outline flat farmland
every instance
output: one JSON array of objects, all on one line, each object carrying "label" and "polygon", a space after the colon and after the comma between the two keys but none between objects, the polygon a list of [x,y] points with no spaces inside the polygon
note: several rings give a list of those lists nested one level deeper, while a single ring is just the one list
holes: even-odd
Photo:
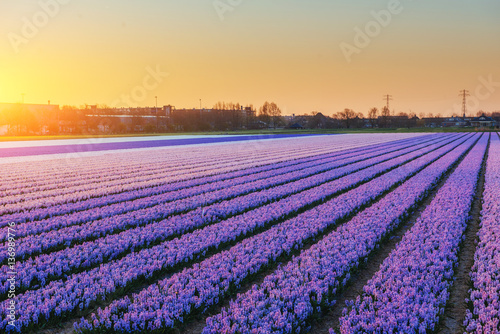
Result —
[{"label": "flat farmland", "polygon": [[447,133],[353,134],[306,136],[224,137],[126,142],[72,143],[8,147],[8,142],[0,148],[0,313],[0,332],[13,333],[455,333],[493,333],[500,332],[500,136],[494,133]]}]

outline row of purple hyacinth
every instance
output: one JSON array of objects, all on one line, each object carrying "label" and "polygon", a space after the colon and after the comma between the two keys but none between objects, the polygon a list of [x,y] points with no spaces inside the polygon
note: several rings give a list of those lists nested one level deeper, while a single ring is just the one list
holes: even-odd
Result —
[{"label": "row of purple hyacinth", "polygon": [[464,326],[468,333],[500,333],[500,235],[499,231],[500,223],[500,207],[499,203],[500,193],[500,141],[497,134],[492,134],[488,159],[487,160],[480,228],[478,233],[479,241],[475,255],[474,264],[470,275],[473,287],[470,291],[470,297],[467,301],[471,306],[471,310],[467,310]]},{"label": "row of purple hyacinth", "polygon": [[435,330],[447,302],[454,274],[454,267],[457,263],[459,247],[470,218],[470,213],[490,135],[483,135],[477,144],[449,178],[401,241],[382,264],[380,269],[365,286],[363,294],[354,301],[349,302],[349,310],[344,309],[344,315],[340,320],[340,329],[342,333],[364,332],[388,332],[419,333]]},{"label": "row of purple hyacinth", "polygon": [[[35,170],[31,173],[24,173],[23,178],[9,182],[1,186],[0,192],[4,198],[11,195],[22,195],[26,194],[30,198],[38,198],[33,196],[47,196],[44,192],[55,190],[64,191],[64,189],[77,189],[83,185],[87,189],[97,186],[101,183],[118,181],[123,178],[139,177],[138,181],[148,176],[150,177],[162,173],[167,170],[175,173],[179,171],[191,170],[195,171],[200,168],[217,165],[223,162],[230,161],[231,157],[230,153],[221,152],[214,161],[202,162],[194,156],[183,157],[179,155],[173,155],[168,161],[157,159],[152,160],[146,157],[136,162],[131,162],[130,165],[123,165],[123,161],[116,160],[111,158],[107,159],[97,166],[93,163],[90,167],[82,161],[86,168],[83,171],[81,166],[65,165],[59,167],[53,166],[54,169],[58,169],[56,174],[54,171],[50,174]],[[234,157],[237,162],[246,156],[237,153]],[[54,160],[51,164],[61,163],[57,160]],[[280,152],[265,152],[272,155]],[[20,164],[13,166],[18,168],[22,168]],[[74,174],[69,172],[75,168]]]},{"label": "row of purple hyacinth", "polygon": [[[201,164],[198,157],[192,156],[191,158],[177,159],[179,161],[166,161],[162,164],[156,163],[151,166],[143,164],[142,171],[133,169],[130,173],[111,170],[104,172],[97,168],[97,172],[86,177],[75,178],[74,176],[65,182],[61,180],[53,182],[61,184],[45,191],[40,189],[32,189],[29,191],[22,185],[29,184],[28,182],[21,183],[14,187],[18,191],[23,193],[16,196],[8,196],[1,191],[3,195],[0,204],[23,202],[27,205],[32,200],[50,197],[78,192],[80,197],[96,196],[100,193],[94,194],[89,190],[98,190],[105,187],[114,187],[122,185],[129,187],[133,187],[135,182],[142,186],[142,182],[167,176],[166,171],[175,174],[183,174],[191,172],[202,171],[208,167],[215,169],[217,164],[222,169],[224,164],[229,166],[246,162],[250,162],[255,159],[265,162],[265,157],[268,156],[270,160],[281,157],[283,159],[285,156],[283,150],[288,151],[289,155],[292,151],[292,145],[288,146],[284,146],[281,151],[277,149],[266,152],[261,157],[250,157],[244,152],[231,152],[232,154],[221,154]],[[300,157],[302,155],[312,155],[311,148],[301,150],[296,147],[296,156],[294,151],[294,156]],[[329,144],[325,142],[325,147],[321,148],[312,149],[313,152],[325,153],[333,151]],[[203,155],[216,155],[210,150]],[[75,182],[80,183],[86,181],[84,184],[76,185],[71,184]],[[93,179],[97,173],[99,178]],[[347,142],[343,146],[348,147]],[[9,192],[15,191],[10,188]]]},{"label": "row of purple hyacinth", "polygon": [[[1,209],[0,214],[12,213],[25,211],[57,205],[62,205],[66,204],[103,196],[109,194],[118,194],[127,191],[139,190],[150,187],[161,185],[181,179],[190,179],[198,176],[196,173],[203,175],[207,175],[207,170],[213,174],[219,174],[219,170],[225,170],[230,171],[236,168],[245,167],[245,165],[255,165],[255,163],[244,156],[223,156],[217,158],[216,162],[211,162],[202,164],[196,168],[188,168],[197,160],[191,161],[185,161],[183,165],[174,167],[168,164],[159,168],[158,166],[151,172],[145,171],[137,175],[129,175],[122,173],[119,179],[109,181],[105,180],[98,180],[98,182],[88,182],[82,185],[71,187],[70,186],[43,191],[34,191],[28,194],[23,194],[7,196],[2,196],[0,200]],[[281,152],[276,152],[272,154],[267,153],[256,162],[264,163],[277,157],[282,159],[286,159],[286,155]],[[111,175],[115,175],[116,171],[112,170],[108,172]]]},{"label": "row of purple hyacinth", "polygon": [[[234,287],[238,287],[248,276],[256,273],[279,258],[303,247],[305,241],[315,237],[364,205],[369,203],[395,185],[417,172],[427,164],[450,149],[452,144],[438,152],[434,152],[416,159],[373,180],[300,215],[284,222],[257,236],[247,239],[235,246],[206,260],[195,266],[147,288],[130,299],[126,298],[113,302],[108,308],[98,311],[98,316],[94,315],[90,322],[84,321],[75,327],[80,330],[92,329],[125,331],[130,330],[152,330],[164,327],[172,327],[178,321],[182,321],[183,317],[197,309],[203,309],[215,304]],[[151,312],[157,308],[160,312]]]},{"label": "row of purple hyacinth", "polygon": [[[179,199],[223,188],[270,177],[324,164],[349,157],[354,157],[358,160],[366,159],[369,155],[358,156],[364,152],[355,149],[353,153],[341,152],[288,161],[234,171],[222,171],[216,175],[202,176],[195,179],[170,183],[159,186],[153,186],[135,191],[128,191],[113,195],[91,199],[79,202],[53,206],[28,212],[23,212],[12,215],[5,215],[0,219],[0,223],[5,225],[10,222],[22,222],[33,221],[46,217],[52,217],[41,221],[25,224],[18,227],[17,236],[21,237],[31,234],[36,234],[53,229],[85,222],[89,220],[99,219],[110,216],[136,210],[175,199]],[[80,212],[79,214],[56,218],[55,217],[60,215],[73,213]],[[152,198],[152,196],[163,195],[165,196]],[[356,159],[343,162],[346,164]],[[177,193],[164,194],[172,191]],[[127,202],[125,208],[122,202]],[[177,191],[184,190],[185,194]],[[193,188],[197,188],[188,190],[183,188]],[[384,149],[380,147],[377,151]],[[93,208],[103,208],[96,210]]]},{"label": "row of purple hyacinth", "polygon": [[[196,179],[201,178],[198,184],[202,184],[220,179],[228,178],[232,178],[249,174],[244,172],[253,167],[255,168],[265,163],[261,170],[256,170],[255,172],[263,171],[272,169],[274,163],[287,165],[287,162],[291,166],[296,160],[300,160],[301,155],[294,152],[294,159],[289,161],[290,151],[285,149],[282,156],[278,156],[273,160],[271,156],[266,155],[242,164],[223,162],[227,165],[219,165],[215,166],[217,169],[205,167],[194,171],[188,170],[185,175],[169,175],[169,171],[163,173],[163,177],[158,180],[151,180],[147,182],[139,184],[134,184],[126,188],[115,187],[113,191],[109,189],[101,190],[104,195],[108,195],[106,199],[95,197],[82,201],[50,205],[44,202],[38,210],[34,209],[29,212],[20,212],[0,217],[0,226],[5,226],[10,222],[21,222],[38,220],[47,217],[64,214],[100,206],[107,205],[125,200],[131,200],[145,196],[143,193],[148,191],[154,193],[153,189],[145,189],[145,187],[159,187],[174,182],[186,182],[190,184],[196,185]],[[344,155],[348,153],[361,152],[371,148],[362,148],[350,150],[337,151],[338,156]],[[391,143],[390,144],[374,145],[372,149],[383,147],[391,147],[398,144]],[[318,156],[316,151],[309,151],[309,154],[315,154],[309,159],[313,159],[329,153],[323,153]],[[122,194],[127,191],[132,192],[132,195]],[[135,189],[139,189],[139,193],[133,193]],[[117,193],[116,197],[110,194]],[[169,190],[168,185],[165,191]],[[203,178],[209,178],[204,181]],[[62,202],[68,202],[66,199]]]},{"label": "row of purple hyacinth", "polygon": [[[9,190],[7,186],[22,187],[41,187],[48,186],[57,187],[65,184],[64,180],[69,183],[86,179],[92,181],[101,179],[102,175],[109,175],[114,169],[118,175],[131,173],[136,174],[141,170],[149,171],[166,166],[173,168],[180,165],[186,165],[186,168],[191,168],[208,163],[200,160],[195,157],[206,152],[210,158],[229,157],[233,156],[240,157],[245,155],[228,147],[221,146],[216,154],[209,148],[196,147],[188,152],[181,148],[170,148],[166,150],[156,150],[153,156],[150,151],[140,152],[134,152],[135,159],[124,164],[124,159],[128,160],[126,156],[131,153],[116,153],[111,156],[70,159],[62,166],[59,159],[33,162],[25,162],[21,164],[12,164],[13,169],[26,167],[26,173],[22,174],[10,173],[2,173],[2,177],[6,180],[6,184],[0,185],[0,191]],[[278,147],[269,147],[266,153],[280,152]],[[303,148],[311,146],[306,144]],[[306,138],[305,142],[310,143]],[[189,166],[189,162],[194,163]]]},{"label": "row of purple hyacinth", "polygon": [[[276,213],[260,223],[271,222],[281,216],[285,216],[332,195],[353,186],[377,174],[384,168],[392,168],[398,159],[392,159],[389,164],[353,174],[355,169],[348,167],[327,172],[322,178],[318,176],[273,188],[258,193],[254,193],[228,201],[214,204],[205,208],[199,208],[185,215],[169,217],[165,220],[110,236],[50,254],[44,254],[17,264],[17,270],[23,273],[23,277],[15,282],[18,288],[28,288],[36,284],[46,285],[47,280],[58,279],[61,275],[91,267],[106,261],[112,260],[127,253],[168,239],[174,236],[219,220],[277,200],[288,195],[299,192],[299,194],[290,197],[235,217],[226,223],[232,225],[260,219],[269,212]],[[0,294],[5,293],[10,287],[6,279],[10,268],[6,265],[1,268],[0,281],[5,282],[0,289]],[[403,158],[407,160],[412,158],[417,154],[428,152],[447,143],[438,143]],[[348,178],[326,183],[319,187],[316,185],[347,174],[351,174]],[[222,223],[209,229],[221,229]],[[442,149],[432,154],[441,154]],[[314,188],[303,191],[314,186]]]},{"label": "row of purple hyacinth", "polygon": [[[72,203],[61,204],[38,209],[27,212],[21,212],[10,215],[6,215],[1,218],[1,222],[5,224],[10,221],[18,223],[36,221],[44,218],[51,217],[89,210],[93,213],[95,217],[106,217],[107,213],[92,209],[104,207],[119,203],[136,200],[146,197],[155,196],[192,187],[201,186],[211,183],[234,179],[235,184],[238,179],[246,175],[247,179],[242,179],[242,183],[249,182],[253,179],[256,180],[268,177],[272,170],[276,170],[276,175],[285,173],[307,167],[320,164],[311,158],[306,158],[305,161],[290,161],[257,167],[253,167],[232,171],[234,168],[218,170],[223,174],[209,175],[213,173],[190,174],[188,180],[179,179],[175,177],[162,179],[161,185],[157,185],[158,181],[151,181],[150,186],[145,188],[141,187],[137,190],[125,190],[116,194],[107,195],[102,197],[96,197],[83,201]],[[38,231],[28,233],[30,224],[25,224],[21,226],[21,236],[42,232]],[[50,225],[50,222],[44,221],[36,223],[45,226]],[[198,187],[201,192],[211,190]],[[310,164],[304,167],[304,163]],[[141,203],[139,200],[135,203]],[[133,208],[128,211],[133,211]]]},{"label": "row of purple hyacinth", "polygon": [[307,327],[307,321],[315,314],[319,314],[327,307],[335,303],[334,298],[338,288],[346,284],[351,274],[391,231],[396,228],[451,167],[477,139],[477,135],[433,163],[367,209],[358,214],[352,219],[283,267],[266,277],[260,285],[255,285],[247,293],[239,295],[230,305],[229,309],[223,309],[221,313],[208,319],[203,333],[299,333]]},{"label": "row of purple hyacinth", "polygon": [[[259,152],[251,145],[217,145],[217,150],[210,146],[192,147],[188,152],[182,147],[172,147],[165,149],[156,149],[152,155],[150,151],[134,152],[134,160],[129,159],[130,153],[116,153],[110,155],[73,159],[65,159],[65,163],[61,165],[61,159],[56,159],[43,161],[16,163],[9,164],[12,169],[0,170],[0,177],[4,181],[0,187],[0,191],[4,191],[18,187],[36,187],[49,185],[62,184],[75,181],[100,179],[102,175],[109,174],[113,169],[118,174],[138,173],[141,169],[147,171],[166,166],[175,167],[190,161],[193,165],[186,165],[187,170],[200,165],[205,165],[222,157],[227,157],[227,161],[234,157],[259,157],[264,152]],[[273,141],[266,142],[266,149],[264,154],[277,153],[288,147],[296,149],[298,153],[308,150],[330,152],[335,151],[339,145],[348,148],[359,146],[365,146],[366,140],[362,141],[360,137],[351,140],[347,138],[321,137],[304,137],[300,142],[294,141],[294,145],[287,145],[287,141]],[[376,142],[388,142],[387,138],[378,140],[372,138]],[[199,160],[200,155],[207,156],[208,160]],[[414,137],[412,136],[400,137],[401,139]],[[323,147],[319,147],[318,142],[321,142]]]},{"label": "row of purple hyacinth", "polygon": [[[383,161],[390,160],[405,153],[412,152],[417,155],[422,154],[417,147],[425,146],[420,150],[425,150],[427,143],[391,153],[372,158],[340,168],[317,174],[319,172],[332,167],[319,166],[313,169],[311,178],[303,178],[308,176],[308,171],[306,170],[270,178],[251,183],[221,189],[208,193],[204,193],[164,204],[158,204],[144,209],[138,208],[134,211],[120,215],[115,211],[114,216],[88,222],[79,225],[71,226],[35,235],[30,235],[17,241],[16,255],[21,259],[45,251],[49,251],[65,245],[67,246],[131,228],[148,224],[157,220],[165,219],[169,216],[228,199],[236,197],[262,189],[270,188],[274,185],[281,184],[296,180],[307,187],[314,186]],[[8,247],[6,242],[0,248],[0,261],[6,261],[7,251],[2,254],[1,250]],[[61,220],[66,217],[62,216],[53,218]],[[156,198],[147,199],[143,201],[149,200],[155,202]],[[173,192],[173,196],[182,192]],[[125,203],[127,207],[134,205]]]},{"label": "row of purple hyacinth", "polygon": [[[29,211],[15,212],[11,214],[5,214],[0,217],[0,226],[5,227],[10,222],[22,223],[41,220],[62,215],[67,215],[76,212],[110,205],[158,194],[213,182],[228,179],[249,175],[254,168],[258,172],[272,170],[275,164],[279,167],[291,166],[300,163],[300,159],[290,161],[286,157],[281,157],[282,162],[270,162],[268,156],[265,160],[256,160],[242,164],[232,164],[229,166],[215,166],[216,169],[204,168],[199,172],[187,171],[182,175],[170,175],[156,180],[152,180],[132,188],[126,188],[115,187],[115,191],[103,190],[103,197],[93,197],[88,199],[75,202],[65,203],[52,203],[55,205],[47,205],[46,203],[35,209]],[[93,213],[95,217],[100,217],[100,214]],[[22,229],[27,229],[23,225]],[[314,160],[314,157],[308,159]],[[166,174],[170,174],[167,170]]]},{"label": "row of purple hyacinth", "polygon": [[[155,151],[155,155],[140,153],[134,153],[135,161],[125,161],[113,157],[95,158],[91,160],[78,159],[78,165],[62,166],[58,160],[54,160],[47,166],[40,166],[41,162],[37,163],[35,168],[29,168],[26,163],[19,165],[11,165],[8,174],[2,177],[3,182],[0,186],[0,192],[3,196],[19,194],[37,194],[46,190],[61,188],[69,189],[75,186],[120,179],[124,177],[154,175],[167,169],[173,172],[177,170],[195,172],[202,167],[214,167],[219,161],[226,162],[261,160],[267,156],[271,158],[283,158],[288,151],[287,160],[293,151],[293,158],[304,157],[365,146],[366,139],[358,138],[343,138],[339,140],[331,136],[327,138],[321,137],[313,137],[305,138],[299,142],[274,144],[266,143],[266,152],[260,152],[256,154],[244,148],[235,151],[233,147],[217,146],[217,149],[203,148],[193,149],[193,152],[162,150]],[[388,141],[383,139],[371,138],[374,145]],[[16,181],[8,181],[10,175],[20,175]],[[208,158],[203,162],[199,160],[200,154]],[[322,138],[321,148],[317,144],[318,138]],[[22,168],[22,173],[16,173],[16,168]],[[93,161],[97,159],[97,163],[88,164]]]},{"label": "row of purple hyacinth", "polygon": [[[235,220],[230,223],[223,223],[216,228],[212,225],[182,237],[136,253],[132,253],[119,260],[110,262],[89,271],[72,275],[65,280],[53,281],[45,287],[18,295],[16,303],[20,313],[16,323],[19,330],[31,325],[35,326],[55,317],[77,310],[87,309],[94,301],[105,298],[120,288],[127,288],[139,279],[148,279],[157,273],[174,266],[182,266],[199,255],[204,256],[209,251],[246,234],[265,224],[260,224],[272,215],[277,219],[284,214],[276,211],[262,210],[261,217],[256,217],[252,220]],[[395,171],[382,176],[379,182],[371,182],[336,198],[335,207],[344,208],[344,211],[336,211],[339,218],[368,202],[388,188],[396,181],[393,176]],[[321,230],[319,226],[315,233],[310,227],[305,215],[301,218],[289,221],[288,225],[281,225],[261,234],[268,237],[257,248],[265,251],[268,247],[261,247],[271,242],[269,238],[284,251],[281,244],[274,234],[285,233],[294,239],[292,247],[300,247],[304,237],[313,236]],[[415,158],[415,152],[372,167],[371,177],[403,163],[409,159]],[[327,211],[318,215],[324,219],[322,229],[331,224],[331,206]],[[338,186],[344,188],[354,182],[349,180],[357,175],[354,174],[339,180]],[[432,156],[426,155],[420,159],[409,162],[416,166]],[[288,211],[297,210],[297,200],[288,204],[293,208],[284,208]],[[364,169],[357,176],[361,179],[371,173]],[[244,262],[247,265],[256,264],[255,260],[246,258]],[[327,187],[323,187],[325,198],[328,193]],[[0,329],[6,328],[6,323],[1,322]],[[317,210],[310,210],[309,214],[317,214]],[[307,201],[308,196],[303,196],[300,200]],[[301,231],[307,232],[304,236]]]}]

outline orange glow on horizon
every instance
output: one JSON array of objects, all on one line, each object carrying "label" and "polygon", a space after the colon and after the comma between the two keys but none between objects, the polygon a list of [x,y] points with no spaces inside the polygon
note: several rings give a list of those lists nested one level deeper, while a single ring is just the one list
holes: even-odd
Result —
[{"label": "orange glow on horizon", "polygon": [[[165,3],[155,2],[146,8],[127,1],[108,6],[93,0],[86,3],[71,2],[62,5],[53,17],[15,51],[9,38],[0,40],[0,102],[19,102],[23,92],[27,103],[45,103],[50,99],[53,104],[66,105],[101,104],[112,105],[124,95],[132,96],[132,106],[153,106],[157,95],[159,105],[171,104],[179,108],[198,107],[200,98],[204,107],[211,107],[218,101],[229,101],[260,106],[266,100],[277,102],[285,114],[301,114],[316,111],[329,115],[348,107],[366,115],[371,106],[381,108],[384,104],[382,96],[389,93],[394,96],[393,106],[396,112],[445,114],[460,102],[457,91],[466,88],[473,92],[481,89],[482,79],[492,76],[494,89],[488,97],[480,100],[479,108],[489,111],[500,110],[500,73],[497,64],[500,47],[495,41],[500,31],[500,25],[493,14],[500,9],[497,2],[482,0],[458,9],[450,0],[438,4],[401,1],[403,11],[391,18],[390,24],[380,28],[380,32],[348,62],[339,47],[342,42],[354,45],[357,27],[361,29],[374,20],[371,11],[386,10],[388,1],[361,1],[356,4],[315,1],[306,4],[296,1],[270,4],[264,1],[246,2],[223,15],[222,21],[211,4],[194,6],[194,1]],[[36,2],[21,1],[0,4],[0,11],[10,14],[0,25],[4,31],[22,36],[25,19],[29,21],[42,10]],[[144,82],[150,67],[168,75],[145,87]]]}]

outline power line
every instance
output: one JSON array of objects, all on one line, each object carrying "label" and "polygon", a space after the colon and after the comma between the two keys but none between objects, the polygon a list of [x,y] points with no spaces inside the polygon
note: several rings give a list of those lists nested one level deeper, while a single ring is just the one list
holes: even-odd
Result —
[{"label": "power line", "polygon": [[467,117],[466,116],[467,106],[467,97],[470,96],[469,91],[464,89],[465,90],[461,90],[459,96],[462,96],[463,98],[462,110],[463,112],[463,118]]},{"label": "power line", "polygon": [[392,99],[393,101],[392,96],[393,95],[387,95],[389,94],[385,95],[384,96],[384,100],[386,100],[386,106],[387,110],[389,110],[390,102]]}]

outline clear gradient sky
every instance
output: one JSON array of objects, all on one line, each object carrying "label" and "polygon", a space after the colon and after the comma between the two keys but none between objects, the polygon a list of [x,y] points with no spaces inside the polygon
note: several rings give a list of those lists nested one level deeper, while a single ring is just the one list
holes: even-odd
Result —
[{"label": "clear gradient sky", "polygon": [[[204,107],[210,107],[218,101],[252,103],[258,107],[266,100],[275,101],[287,115],[317,111],[330,115],[347,107],[366,114],[370,107],[383,107],[383,94],[393,95],[391,108],[398,112],[448,114],[459,101],[459,89],[469,89],[473,98],[471,109],[500,110],[500,0],[401,0],[397,13],[385,18],[384,26],[376,22],[371,11],[387,10],[395,0],[302,0],[40,0],[0,0],[0,102],[19,102],[24,92],[25,103],[45,103],[77,105],[90,104],[125,105],[122,95],[131,95],[132,104],[154,106],[157,95],[159,105],[171,104],[179,108],[199,107],[200,98]],[[364,31],[368,24],[370,29],[369,44],[357,35],[356,27]],[[340,45],[357,48],[348,61]],[[155,81],[149,72],[161,71]]]}]

